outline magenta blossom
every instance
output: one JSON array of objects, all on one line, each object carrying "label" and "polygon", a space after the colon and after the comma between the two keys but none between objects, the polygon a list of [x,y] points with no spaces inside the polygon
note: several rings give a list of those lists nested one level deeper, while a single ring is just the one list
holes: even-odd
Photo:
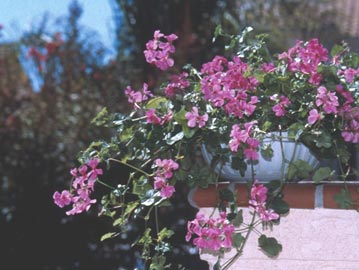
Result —
[{"label": "magenta blossom", "polygon": [[310,110],[308,118],[308,122],[311,126],[312,125],[318,121],[322,118],[321,114],[319,113],[318,112],[316,109],[311,109],[313,110]]},{"label": "magenta blossom", "polygon": [[329,92],[326,87],[322,86],[320,86],[317,90],[317,98],[315,103],[317,107],[322,107],[325,113],[328,114],[333,114],[337,113],[337,108],[339,105],[338,98],[335,93],[336,92]]},{"label": "magenta blossom", "polygon": [[91,199],[90,196],[94,190],[94,185],[99,175],[102,175],[103,173],[102,169],[97,168],[100,161],[98,158],[93,158],[87,162],[87,164],[83,165],[78,168],[71,169],[70,173],[74,178],[72,185],[73,189],[73,193],[67,190],[65,190],[60,193],[56,191],[53,195],[54,202],[61,208],[68,205],[72,203],[73,208],[65,213],[68,215],[78,214],[84,211],[88,211],[91,205],[97,201],[95,199]]},{"label": "magenta blossom", "polygon": [[148,90],[148,86],[145,82],[141,91],[135,91],[129,86],[128,85],[125,91],[125,95],[127,96],[129,104],[135,105],[137,103],[141,103],[144,101],[148,100],[148,98],[153,97],[153,94]]},{"label": "magenta blossom", "polygon": [[276,220],[279,218],[279,214],[275,213],[273,209],[267,209],[266,206],[267,195],[268,189],[262,184],[258,184],[255,180],[251,189],[251,194],[249,202],[249,206],[254,209],[254,210],[258,215],[261,220],[265,222],[268,222],[272,220]]},{"label": "magenta blossom", "polygon": [[61,193],[61,194],[57,191],[53,194],[53,198],[56,205],[57,205],[61,208],[68,205],[72,202],[72,199],[73,195],[67,190],[63,190]]},{"label": "magenta blossom", "polygon": [[179,166],[177,162],[176,162],[171,159],[166,159],[160,160],[162,159],[156,159],[154,163],[157,168],[157,171],[155,172],[157,176],[161,176],[167,179],[172,178],[174,169],[175,170],[178,170]]},{"label": "magenta blossom", "polygon": [[193,128],[198,124],[199,129],[200,128],[204,127],[208,119],[208,115],[206,112],[204,115],[200,116],[197,107],[193,107],[192,110],[192,112],[187,112],[185,115],[185,116],[188,121],[188,126],[192,128]]},{"label": "magenta blossom", "polygon": [[232,236],[234,232],[235,228],[228,220],[225,212],[221,212],[220,217],[216,218],[210,218],[206,219],[202,213],[198,213],[193,221],[188,221],[187,228],[186,241],[190,241],[190,240],[194,235],[193,244],[202,250],[213,251],[218,251],[222,248],[229,249],[232,247]]},{"label": "magenta blossom", "polygon": [[146,45],[146,49],[144,52],[144,54],[148,63],[153,64],[158,68],[162,70],[166,70],[174,65],[174,60],[169,57],[170,53],[175,53],[175,48],[172,43],[178,38],[175,34],[171,34],[167,36],[163,34],[158,30],[154,32],[154,39],[147,42]]},{"label": "magenta blossom", "polygon": [[[285,108],[289,105],[291,104],[290,100],[286,97],[282,95],[279,99],[279,103],[273,106],[272,109],[273,111],[277,117],[281,117],[285,115],[286,113],[286,112]],[[272,95],[274,96],[270,96],[270,99],[278,102],[277,97],[276,95]]]},{"label": "magenta blossom", "polygon": [[188,73],[184,72],[179,75],[172,75],[171,78],[170,83],[166,86],[165,91],[165,95],[170,98],[173,98],[176,92],[176,91],[183,90],[188,87],[190,86],[190,83],[187,79],[186,81],[186,77],[188,77]]},{"label": "magenta blossom", "polygon": [[175,191],[175,187],[171,185],[169,185],[167,180],[164,178],[157,176],[153,178],[155,179],[154,183],[154,189],[160,190],[160,193],[161,197],[165,198],[169,198],[172,197],[172,196]]},{"label": "magenta blossom", "polygon": [[163,125],[167,122],[171,120],[173,116],[173,114],[171,110],[169,110],[167,114],[161,117],[156,114],[156,110],[152,108],[150,108],[150,109],[146,111],[146,115],[147,123],[157,125]]}]

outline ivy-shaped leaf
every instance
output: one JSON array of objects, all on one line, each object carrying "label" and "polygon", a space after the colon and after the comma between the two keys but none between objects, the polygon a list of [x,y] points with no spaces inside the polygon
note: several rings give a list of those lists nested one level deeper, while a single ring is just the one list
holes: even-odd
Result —
[{"label": "ivy-shaped leaf", "polygon": [[107,239],[116,237],[116,236],[120,234],[116,232],[110,232],[108,233],[107,233],[103,235],[102,236],[100,240],[101,241],[103,241]]},{"label": "ivy-shaped leaf", "polygon": [[299,159],[295,161],[290,163],[288,167],[287,174],[287,176],[288,180],[292,180],[295,178],[304,179],[309,177],[313,169],[306,161]]},{"label": "ivy-shaped leaf", "polygon": [[278,242],[275,238],[271,237],[268,237],[264,235],[261,235],[258,240],[258,244],[261,249],[265,252],[267,256],[272,257],[274,257],[278,255],[282,250],[282,245],[278,243]]},{"label": "ivy-shaped leaf", "polygon": [[161,242],[165,239],[167,239],[171,237],[174,233],[175,232],[166,228],[163,228],[158,234],[158,241]]},{"label": "ivy-shaped leaf", "polygon": [[165,268],[166,258],[162,255],[155,255],[152,259],[152,263],[150,265],[150,270],[164,270]]},{"label": "ivy-shaped leaf", "polygon": [[243,243],[245,238],[243,237],[241,233],[237,233],[233,235],[232,238],[232,243],[234,247],[239,248],[241,247]]},{"label": "ivy-shaped leaf", "polygon": [[339,194],[334,195],[334,199],[340,208],[345,209],[352,208],[353,203],[350,192],[346,189],[342,188]]},{"label": "ivy-shaped leaf", "polygon": [[322,167],[315,171],[315,172],[312,178],[313,181],[317,183],[321,182],[321,181],[329,178],[333,175],[330,167]]}]

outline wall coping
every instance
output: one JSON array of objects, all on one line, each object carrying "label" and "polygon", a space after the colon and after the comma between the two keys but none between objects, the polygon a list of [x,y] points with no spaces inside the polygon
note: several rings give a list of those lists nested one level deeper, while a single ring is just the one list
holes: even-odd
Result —
[{"label": "wall coping", "polygon": [[[322,182],[318,184],[310,181],[304,181],[296,183],[286,183],[283,189],[284,200],[288,203],[290,208],[309,209],[321,208],[340,209],[335,200],[334,201],[334,196],[339,193],[345,185],[353,198],[359,198],[359,181],[338,181]],[[198,188],[192,189],[188,195],[188,199],[191,205],[196,208],[211,207],[215,207],[218,201],[218,197],[215,185],[210,185],[207,189]],[[240,183],[220,182],[217,187],[219,189],[228,188],[233,191],[236,191],[238,199],[237,200],[238,206],[247,207],[249,199],[247,184],[245,183]]]}]

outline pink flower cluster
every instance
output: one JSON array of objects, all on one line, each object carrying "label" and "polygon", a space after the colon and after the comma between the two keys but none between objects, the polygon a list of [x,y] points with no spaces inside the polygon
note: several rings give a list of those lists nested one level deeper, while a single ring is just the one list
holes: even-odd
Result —
[{"label": "pink flower cluster", "polygon": [[220,250],[221,248],[230,249],[232,246],[232,237],[235,227],[227,220],[225,212],[221,212],[219,218],[206,218],[202,213],[198,213],[193,221],[188,221],[187,228],[186,241],[190,241],[193,234],[197,237],[193,241],[194,245],[203,250],[216,251]]},{"label": "pink flower cluster", "polygon": [[[326,87],[322,86],[320,86],[317,90],[317,94],[315,104],[318,108],[319,109],[313,109],[309,111],[308,122],[311,125],[324,118],[324,114],[336,114],[338,111],[339,103],[338,98],[335,92],[330,92]],[[322,113],[318,112],[322,110]]]},{"label": "pink flower cluster", "polygon": [[95,158],[88,161],[87,165],[82,165],[81,167],[72,169],[70,173],[75,178],[72,184],[73,192],[67,190],[63,190],[60,194],[57,190],[53,195],[53,197],[55,204],[62,208],[68,205],[73,204],[73,208],[65,213],[68,215],[72,215],[81,213],[89,210],[92,204],[96,203],[96,199],[91,199],[90,196],[94,189],[94,185],[99,175],[102,175],[103,173],[102,169],[98,169],[99,159]]},{"label": "pink flower cluster", "polygon": [[187,112],[185,115],[185,116],[188,121],[188,127],[194,128],[194,127],[198,125],[199,128],[203,128],[208,120],[208,115],[206,112],[204,115],[200,116],[197,107],[193,107],[192,110],[192,112]]},{"label": "pink flower cluster", "polygon": [[272,107],[273,112],[274,112],[277,117],[281,117],[285,115],[286,113],[286,107],[291,104],[290,100],[286,97],[282,95],[281,97],[280,95],[279,101],[277,95],[273,95],[269,97],[271,98],[270,99],[277,102],[277,104]]},{"label": "pink flower cluster", "polygon": [[302,41],[297,41],[294,47],[290,48],[288,51],[283,53],[278,56],[279,59],[287,59],[288,70],[294,72],[298,71],[305,74],[309,75],[309,79],[308,82],[314,85],[319,85],[322,80],[322,76],[318,72],[318,68],[321,63],[328,60],[328,52],[326,48],[316,39],[312,39],[305,43]]},{"label": "pink flower cluster", "polygon": [[344,129],[341,134],[346,142],[357,143],[359,142],[359,108],[353,105],[354,99],[350,91],[346,90],[339,84],[336,88],[337,93],[344,99],[343,105],[339,107],[338,112],[339,110],[339,115],[343,118],[344,122]]},{"label": "pink flower cluster", "polygon": [[152,108],[146,111],[146,117],[147,123],[157,125],[163,125],[167,122],[171,120],[173,116],[173,112],[170,110],[163,116],[158,116],[155,109]]},{"label": "pink flower cluster", "polygon": [[272,220],[276,220],[279,218],[279,214],[275,213],[273,209],[266,209],[266,205],[267,195],[268,189],[262,184],[257,184],[257,182],[255,182],[252,187],[251,190],[251,197],[249,201],[250,208],[251,206],[259,216],[262,221],[267,222]]},{"label": "pink flower cluster", "polygon": [[358,69],[348,68],[343,71],[339,71],[338,74],[339,75],[344,75],[344,77],[347,83],[352,83],[354,80],[356,78],[354,77],[359,75],[359,67]]},{"label": "pink flower cluster", "polygon": [[245,148],[244,149],[244,154],[248,160],[258,160],[258,154],[257,150],[260,143],[260,141],[252,137],[252,133],[253,125],[257,122],[253,121],[244,124],[244,129],[241,129],[241,126],[238,124],[233,125],[232,128],[230,135],[231,139],[229,142],[229,147],[231,151],[236,152],[237,152],[239,147]]},{"label": "pink flower cluster", "polygon": [[157,159],[154,161],[154,165],[157,169],[155,173],[154,182],[154,188],[158,190],[160,190],[161,197],[166,198],[171,198],[175,190],[174,186],[173,186],[168,183],[168,179],[172,178],[173,174],[173,171],[178,169],[179,167],[178,163],[177,163],[171,159]]},{"label": "pink flower cluster", "polygon": [[[146,45],[146,49],[144,52],[145,57],[147,62],[153,64],[157,67],[162,70],[166,70],[170,67],[172,67],[174,63],[173,59],[169,57],[170,53],[175,53],[175,48],[172,43],[178,38],[175,34],[165,35],[158,30],[154,32],[154,39],[147,42]],[[162,41],[166,39],[166,42]]]},{"label": "pink flower cluster", "polygon": [[324,112],[327,114],[334,114],[338,112],[337,107],[339,106],[338,97],[337,97],[335,92],[329,92],[326,87],[322,86],[320,86],[317,90],[316,102],[315,103],[317,107],[322,107]]},{"label": "pink flower cluster", "polygon": [[[344,125],[343,130],[341,134],[346,142],[357,143],[359,142],[359,109],[353,105],[354,101],[355,101],[350,91],[344,89],[343,85],[336,85],[336,91],[330,92],[325,86],[321,86],[317,89],[317,93],[315,105],[317,106],[317,109],[313,109],[309,111],[308,122],[311,125],[324,118],[324,114],[338,114],[342,118]],[[344,101],[339,102],[339,97]]]},{"label": "pink flower cluster", "polygon": [[153,95],[148,89],[148,85],[145,83],[144,82],[142,90],[138,91],[133,90],[130,86],[127,86],[125,92],[126,97],[127,95],[128,101],[129,103],[135,106],[136,103],[140,103],[146,100],[148,100],[149,97],[153,97]]},{"label": "pink flower cluster", "polygon": [[184,72],[179,75],[172,75],[170,79],[170,83],[166,86],[165,91],[165,95],[170,98],[173,98],[176,92],[176,90],[183,90],[188,87],[190,86],[190,83],[187,79],[186,81],[186,77],[188,77],[188,73]]},{"label": "pink flower cluster", "polygon": [[201,88],[205,99],[210,101],[214,107],[223,107],[225,111],[228,115],[232,115],[239,118],[243,118],[243,116],[251,116],[256,108],[256,103],[258,103],[258,98],[254,93],[256,87],[259,83],[254,76],[248,76],[249,69],[247,64],[241,61],[240,57],[234,57],[232,61],[228,61],[225,57],[217,56],[210,62],[206,63],[202,66],[201,73],[203,74],[203,78],[201,81]]}]

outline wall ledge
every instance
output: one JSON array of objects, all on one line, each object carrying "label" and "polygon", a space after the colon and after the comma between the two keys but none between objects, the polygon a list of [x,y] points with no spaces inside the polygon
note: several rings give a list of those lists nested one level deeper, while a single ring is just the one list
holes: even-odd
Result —
[{"label": "wall ledge", "polygon": [[[359,197],[359,181],[348,181],[344,183],[339,181],[325,182],[318,184],[308,181],[303,182],[293,183],[286,183],[283,192],[284,196],[283,199],[289,204],[290,208],[309,209],[321,208],[340,209],[333,197],[337,194],[346,186],[351,195],[354,199]],[[215,185],[212,185],[205,189],[198,188],[192,189],[188,196],[188,200],[192,206],[197,208],[210,207],[216,207],[218,200],[217,190]],[[218,189],[228,188],[233,191],[236,191],[238,199],[237,200],[238,206],[247,207],[249,199],[247,184],[243,183],[236,183],[222,182],[217,185]]]}]

